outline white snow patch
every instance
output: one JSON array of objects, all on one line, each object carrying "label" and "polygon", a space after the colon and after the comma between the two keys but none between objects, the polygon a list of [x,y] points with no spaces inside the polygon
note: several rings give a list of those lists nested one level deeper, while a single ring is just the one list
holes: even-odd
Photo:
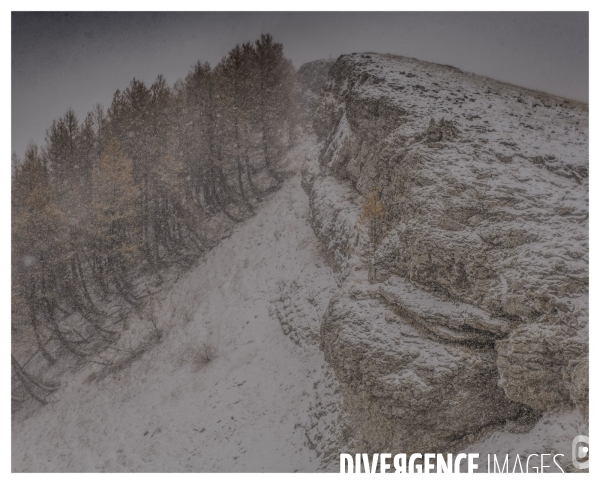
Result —
[{"label": "white snow patch", "polygon": [[[308,200],[296,174],[261,209],[256,216],[239,225],[231,235],[157,301],[159,323],[164,332],[164,339],[128,368],[103,379],[90,382],[91,367],[79,372],[54,395],[53,401],[30,416],[15,415],[12,427],[12,470],[17,472],[82,471],[203,471],[276,471],[283,472],[324,470],[325,458],[308,437],[317,428],[319,441],[335,441],[333,420],[339,397],[330,371],[316,343],[296,344],[283,332],[272,303],[283,287],[296,287],[292,294],[297,312],[290,322],[299,326],[298,336],[303,337],[303,328],[314,332],[336,285],[331,269],[322,262],[316,238],[308,221]],[[207,347],[215,356],[208,364],[203,356]],[[310,141],[298,149],[310,154]],[[320,422],[329,422],[326,429],[319,427]]]}]

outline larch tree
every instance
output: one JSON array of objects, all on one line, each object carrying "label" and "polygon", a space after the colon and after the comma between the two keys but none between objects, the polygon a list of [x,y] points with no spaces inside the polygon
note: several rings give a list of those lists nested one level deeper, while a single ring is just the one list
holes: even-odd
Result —
[{"label": "larch tree", "polygon": [[[295,135],[295,70],[283,53],[283,46],[264,34],[257,42],[238,45],[215,67],[198,62],[186,77],[170,88],[161,75],[149,86],[136,78],[123,90],[117,90],[107,110],[98,105],[80,121],[71,108],[48,128],[44,147],[29,146],[22,158],[12,155],[12,326],[16,341],[26,341],[51,365],[64,353],[86,358],[100,347],[95,343],[109,340],[114,331],[104,328],[109,310],[119,298],[133,306],[139,306],[138,289],[148,274],[159,275],[161,269],[177,262],[186,262],[212,247],[225,228],[251,214],[267,191],[279,187],[283,181],[282,160]],[[36,400],[55,387],[36,381],[19,362],[19,353],[13,361],[14,374]],[[59,342],[51,351],[46,348],[47,341]]]},{"label": "larch tree", "polygon": [[113,139],[109,141],[94,170],[93,183],[93,202],[95,221],[95,252],[100,268],[100,273],[105,283],[107,278],[112,281],[120,294],[129,302],[133,300],[126,280],[128,271],[134,267],[139,260],[140,254],[140,225],[141,221],[140,200],[140,193],[134,182],[132,162],[124,153],[118,141]]},{"label": "larch tree", "polygon": [[385,224],[387,215],[385,208],[381,199],[381,188],[375,188],[365,197],[361,205],[361,212],[357,220],[357,227],[359,231],[367,234],[369,245],[368,250],[369,278],[372,279],[376,278],[376,269],[373,262],[376,251],[380,244],[382,239],[385,234],[386,226]]},{"label": "larch tree", "polygon": [[48,320],[55,325],[55,313],[60,299],[61,277],[65,271],[68,248],[67,222],[55,199],[49,177],[36,145],[30,145],[25,154],[24,160],[17,170],[13,182],[12,250],[13,296],[20,305],[26,300],[28,311],[12,323],[26,322],[32,329],[41,352],[49,361],[53,360],[43,350],[41,337],[45,331],[43,321]]},{"label": "larch tree", "polygon": [[284,152],[283,139],[283,129],[286,117],[286,99],[288,99],[285,82],[288,71],[288,63],[283,54],[283,45],[275,42],[270,34],[263,34],[260,39],[255,42],[255,53],[258,70],[257,88],[258,100],[256,115],[262,138],[262,147],[266,167],[268,171],[279,184],[283,179],[277,168]]}]

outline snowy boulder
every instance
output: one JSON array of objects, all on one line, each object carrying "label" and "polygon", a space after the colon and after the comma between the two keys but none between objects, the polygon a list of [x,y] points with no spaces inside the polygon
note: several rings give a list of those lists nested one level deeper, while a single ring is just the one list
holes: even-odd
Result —
[{"label": "snowy boulder", "polygon": [[371,296],[368,292],[354,285],[346,288],[344,295],[332,300],[322,323],[321,336],[326,359],[333,367],[337,377],[350,388],[345,400],[355,424],[365,441],[365,451],[379,448],[391,452],[434,452],[460,447],[483,428],[515,418],[525,411],[524,407],[509,400],[497,385],[498,376],[495,351],[489,347],[448,342],[435,337],[424,328],[404,318],[383,302]]},{"label": "snowy boulder", "polygon": [[584,408],[587,407],[588,389],[588,360],[586,355],[588,351],[587,338],[571,328],[564,326],[529,325],[521,327],[512,333],[508,339],[499,341],[496,346],[498,353],[498,366],[501,376],[500,385],[512,400],[521,402],[535,409],[546,411],[574,404]]}]

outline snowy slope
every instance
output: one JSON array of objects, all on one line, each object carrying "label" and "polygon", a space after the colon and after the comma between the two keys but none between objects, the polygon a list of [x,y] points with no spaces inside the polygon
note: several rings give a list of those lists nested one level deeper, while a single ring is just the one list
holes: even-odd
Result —
[{"label": "snowy slope", "polygon": [[[155,303],[164,339],[130,367],[105,378],[92,378],[100,368],[92,366],[78,373],[54,395],[53,401],[28,418],[17,415],[12,426],[12,471],[315,471],[323,467],[327,455],[321,453],[326,442],[331,441],[338,403],[333,378],[313,337],[336,284],[331,270],[321,260],[317,243],[308,221],[308,200],[301,187],[297,173],[265,204],[254,218],[246,221]],[[314,147],[309,139],[292,153],[292,168],[299,168]],[[202,361],[206,343],[216,355],[208,364]],[[283,321],[294,323],[284,327],[296,343],[281,330]]]},{"label": "snowy slope", "polygon": [[[64,382],[49,404],[30,414],[19,412],[13,418],[13,471],[337,471],[339,451],[470,451],[482,453],[562,451],[576,433],[587,433],[588,223],[588,107],[469,74],[453,68],[385,55],[358,54],[337,59],[325,97],[309,96],[309,109],[319,102],[314,125],[324,144],[307,137],[290,155],[290,178],[259,210],[154,302],[164,338],[127,369],[103,377],[99,365],[90,365]],[[366,239],[355,229],[362,196],[378,188],[394,211],[390,226],[371,263],[365,255]],[[309,80],[319,75],[306,69]],[[303,188],[298,173],[304,168]]]}]

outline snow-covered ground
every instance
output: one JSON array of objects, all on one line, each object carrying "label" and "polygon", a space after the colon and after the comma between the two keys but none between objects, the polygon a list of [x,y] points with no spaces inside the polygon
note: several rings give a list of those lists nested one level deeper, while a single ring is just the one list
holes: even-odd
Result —
[{"label": "snow-covered ground", "polygon": [[[104,378],[93,378],[100,369],[91,365],[73,375],[52,398],[52,402],[29,415],[14,415],[12,430],[12,470],[19,472],[54,471],[322,471],[327,460],[326,446],[334,437],[339,397],[334,380],[314,337],[321,317],[336,285],[331,269],[322,262],[318,244],[308,221],[308,200],[300,185],[300,174],[296,174],[262,206],[256,216],[240,224],[231,235],[154,302],[164,338],[128,368]],[[292,153],[294,169],[316,153],[314,145],[309,138]],[[338,462],[334,458],[327,468],[335,468]]]},{"label": "snow-covered ground", "polygon": [[[93,363],[61,379],[61,387],[46,406],[13,414],[12,471],[338,471],[338,454],[360,430],[342,411],[341,388],[319,348],[321,321],[330,300],[345,277],[349,281],[342,306],[359,307],[351,301],[362,283],[375,292],[352,333],[346,309],[340,313],[337,335],[331,328],[329,347],[347,345],[338,360],[328,360],[345,372],[360,359],[363,384],[395,396],[387,402],[399,408],[417,408],[410,380],[416,374],[401,357],[408,354],[431,389],[452,389],[440,358],[413,358],[412,342],[418,341],[426,355],[439,355],[443,345],[408,326],[389,324],[396,320],[384,300],[420,316],[420,324],[444,339],[454,359],[461,338],[475,339],[473,332],[451,332],[439,321],[460,324],[466,310],[486,334],[482,342],[489,345],[507,330],[494,316],[492,298],[502,302],[505,313],[531,324],[529,301],[531,287],[541,295],[538,308],[546,308],[547,293],[569,307],[563,315],[580,317],[582,341],[587,344],[588,196],[587,107],[440,66],[375,54],[356,54],[352,60],[356,72],[352,110],[345,110],[325,152],[329,168],[348,162],[347,173],[360,173],[356,186],[390,175],[363,142],[373,132],[393,130],[389,140],[413,140],[415,159],[387,141],[393,159],[400,154],[410,169],[393,174],[396,181],[410,179],[413,185],[397,184],[407,190],[402,223],[387,235],[378,252],[414,262],[409,273],[433,274],[422,279],[425,289],[394,277],[379,286],[368,283],[367,273],[356,256],[361,252],[361,236],[354,228],[359,209],[358,194],[335,176],[317,177],[318,145],[308,136],[289,154],[292,175],[280,190],[261,203],[256,215],[244,222],[169,289],[162,289],[153,303],[163,338],[129,367],[104,377],[101,366]],[[579,411],[549,411],[533,426],[511,421],[488,429],[464,451],[513,455],[547,451],[567,453],[572,437],[589,431]],[[552,359],[534,349],[535,332],[522,340],[533,349],[522,358],[505,364],[502,382],[512,381],[513,396],[523,387],[542,399],[547,389],[545,372],[506,372],[521,365],[555,372]],[[447,142],[427,141],[427,129],[443,129],[445,117],[461,135]],[[308,164],[314,226],[323,242],[320,246],[309,223],[309,201],[301,186],[299,170]],[[445,265],[470,270],[473,283],[468,290],[455,287]],[[403,113],[398,119],[366,116],[368,109],[387,103]],[[455,297],[451,302],[425,290],[432,282]],[[474,432],[467,415],[455,435]],[[440,418],[429,406],[421,406],[424,418]],[[133,321],[131,335],[148,330]],[[490,372],[490,392],[496,389],[495,370]],[[357,421],[364,417],[364,406],[357,406]],[[474,388],[480,407],[488,404]],[[455,415],[464,417],[464,407],[458,406]],[[324,262],[327,255],[337,274]],[[346,78],[340,96],[350,87]],[[411,162],[420,167],[414,177]],[[403,423],[408,429],[418,417]],[[491,426],[506,416],[490,419]],[[532,392],[533,384],[544,391]]]}]

